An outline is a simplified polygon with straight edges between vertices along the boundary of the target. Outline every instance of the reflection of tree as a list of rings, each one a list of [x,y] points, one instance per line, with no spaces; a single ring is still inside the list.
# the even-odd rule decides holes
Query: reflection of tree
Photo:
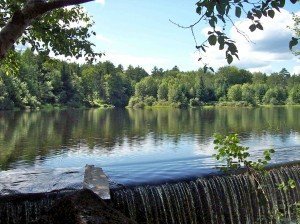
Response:
[[[5,169],[13,163],[20,160],[24,160],[28,162],[33,162],[37,156],[44,157],[64,151],[68,151],[71,146],[74,151],[78,143],[83,142],[88,146],[90,151],[99,150],[99,154],[109,150],[114,150],[116,145],[122,146],[126,142],[129,146],[141,143],[149,134],[156,145],[168,138],[176,143],[184,136],[192,136],[202,143],[210,140],[213,133],[218,132],[225,134],[231,132],[240,133],[242,139],[254,134],[258,136],[262,136],[267,132],[271,134],[280,134],[281,138],[284,142],[292,131],[300,132],[300,127],[299,122],[300,118],[299,107],[246,108],[224,108],[196,109],[188,109],[184,110],[176,109],[127,110],[122,109],[104,110],[99,109],[89,110],[38,111],[36,112],[0,112],[0,168]]]

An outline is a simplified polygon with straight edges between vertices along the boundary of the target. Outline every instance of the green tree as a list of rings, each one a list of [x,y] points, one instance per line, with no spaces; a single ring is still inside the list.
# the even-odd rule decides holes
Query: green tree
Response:
[[[289,92],[289,100],[292,104],[293,103],[299,104],[300,102],[300,85],[297,85],[293,87]]]
[[[156,80],[152,77],[147,77],[143,79],[138,83],[136,84],[135,89],[135,95],[142,98],[148,96],[152,96],[156,98],[157,96],[158,87],[157,84]]]
[[[70,102],[74,95],[74,90],[71,77],[71,72],[69,67],[67,64],[63,63],[61,73],[61,83],[62,83],[60,95],[60,103],[65,104],[66,104],[69,102]]]
[[[132,80],[133,85],[134,84],[138,82],[142,79],[148,76],[149,74],[142,68],[138,66],[139,67],[134,67],[130,65],[126,71],[125,73],[128,78],[128,79]]]
[[[267,77],[267,85],[270,86],[282,86],[280,87],[285,88],[287,84],[288,76],[287,76],[283,73],[272,73],[271,75]]]
[[[120,73],[115,73],[117,74],[107,74],[104,76],[104,80],[105,98],[106,102],[117,107],[123,107],[127,105],[128,105],[129,99],[133,92],[130,81],[127,79],[125,75]]]
[[[228,91],[227,96],[228,100],[231,101],[241,101],[242,99],[242,86],[240,84],[236,84],[236,85],[231,86]]]
[[[176,106],[181,107],[186,107],[188,104],[188,97],[187,99],[188,92],[186,87],[182,84],[176,84],[178,85],[173,85],[169,86],[168,93],[168,101]]]
[[[252,83],[255,84],[265,84],[267,81],[267,75],[264,73],[258,72],[254,72],[252,75]]]
[[[14,105],[14,102],[9,99],[9,93],[8,93],[5,85],[1,77],[0,82],[0,109],[2,110],[13,109]]]
[[[162,68],[159,68],[156,66],[152,69],[151,74],[151,75],[155,76],[159,76],[163,75],[163,71],[164,72]]]
[[[255,90],[254,90],[252,85],[248,84],[243,84],[242,87],[242,101],[244,101],[253,105],[257,104],[256,103],[255,96]]]
[[[195,87],[196,91],[196,98],[199,98],[197,99],[203,102],[207,102],[207,92],[203,77],[200,74],[200,76]]]
[[[168,100],[168,85],[165,83],[161,83],[159,86],[158,90],[157,95],[158,100],[166,100],[164,101]]]
[[[272,105],[284,104],[287,98],[287,96],[286,92],[283,88],[275,87],[268,89],[268,90],[263,98],[263,102],[266,104],[274,104]]]
[[[15,45],[22,44],[30,44],[31,49],[48,54],[50,50],[56,54],[61,54],[67,56],[84,57],[94,61],[94,57],[100,55],[94,52],[92,48],[92,44],[89,40],[90,36],[96,34],[89,30],[93,24],[90,18],[78,4],[88,2],[93,0],[58,0],[54,1],[44,0],[45,1],[37,0],[26,1],[24,0],[9,0],[0,2],[1,13],[0,20],[0,59],[3,59],[7,55],[6,59],[2,64],[8,64],[14,61],[13,54],[8,54],[9,50],[13,50]],[[74,26],[74,23],[82,25]],[[66,6],[75,6],[70,8]],[[44,34],[47,29],[47,35]]]
[[[255,93],[254,92],[255,96],[255,99],[257,104],[262,104],[263,102],[263,98],[265,95],[268,89],[268,86],[265,84],[256,84],[252,86],[254,87],[253,88]]]

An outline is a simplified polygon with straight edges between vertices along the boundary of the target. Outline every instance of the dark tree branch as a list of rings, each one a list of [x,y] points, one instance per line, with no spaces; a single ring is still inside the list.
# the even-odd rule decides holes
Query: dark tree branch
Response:
[[[183,26],[177,23],[176,23],[170,19],[169,20],[169,21],[180,28],[186,29],[190,29],[197,25],[204,17],[205,15],[204,13],[196,22],[188,26]]]
[[[51,1],[49,2],[36,4],[35,9],[33,7],[33,10],[34,12],[38,10],[38,12],[40,15],[53,10],[55,9],[62,8],[68,6],[81,4],[93,1],[95,0],[54,0],[56,1]]]
[[[95,1],[93,0],[61,0],[47,1],[49,2],[31,0],[27,2],[23,8],[14,12],[11,18],[7,23],[0,31],[0,61],[6,56],[7,52],[11,49],[18,39],[22,36],[26,29],[31,24],[33,20],[37,19],[40,16],[55,9],[62,8],[67,6],[76,5],[88,2]]]

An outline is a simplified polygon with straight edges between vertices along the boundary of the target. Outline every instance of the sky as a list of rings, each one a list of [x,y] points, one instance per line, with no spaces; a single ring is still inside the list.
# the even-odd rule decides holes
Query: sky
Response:
[[[192,35],[190,29],[182,29],[168,21],[171,20],[182,25],[189,25],[196,21],[199,17],[195,11],[196,7],[195,5],[196,1],[176,0],[153,0],[149,1],[143,0],[97,0],[94,2],[87,3],[83,5],[95,22],[93,29],[98,34],[91,40],[95,45],[95,50],[99,52],[104,52],[106,56],[100,60],[109,60],[116,64],[122,64],[125,68],[129,65],[140,66],[150,72],[154,66],[170,69],[176,65],[183,71],[196,70],[204,65],[198,62],[199,56],[195,48],[195,43]],[[261,21],[265,31],[256,31],[252,33],[248,30],[249,25],[249,21],[243,20],[234,20],[238,27],[249,35],[252,42],[247,42],[245,38],[237,33],[234,28],[228,27],[228,34],[234,39],[239,50],[240,60],[235,59],[232,65],[252,71],[260,71],[268,73],[277,72],[283,68],[287,68],[292,73],[300,74],[300,58],[293,55],[288,48],[288,43],[292,36],[292,32],[286,27],[293,24],[291,12],[300,13],[300,4],[293,5],[289,2],[287,7],[279,13],[276,12],[275,19],[265,18]],[[227,65],[224,51],[219,51],[217,47],[210,47],[203,60],[215,69]],[[198,43],[202,43],[207,37],[208,26],[204,21],[196,26],[194,30]]]

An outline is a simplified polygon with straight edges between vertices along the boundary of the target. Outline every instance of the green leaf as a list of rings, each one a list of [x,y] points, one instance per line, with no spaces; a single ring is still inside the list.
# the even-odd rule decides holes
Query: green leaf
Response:
[[[268,11],[268,15],[269,17],[274,18],[275,14],[275,11],[271,9],[269,10]]]
[[[262,16],[262,12],[261,11],[256,9],[252,9],[253,12],[256,17],[261,18]]]
[[[252,32],[256,30],[256,26],[257,25],[253,24],[252,25],[251,24],[249,28],[251,32]]]
[[[208,39],[208,41],[211,46],[215,45],[217,41],[217,37],[214,35],[210,35]]]
[[[212,27],[215,27],[215,21],[212,17],[209,21],[209,25]]]
[[[202,10],[202,7],[200,6],[199,5],[196,9],[196,13],[200,15]]]
[[[224,15],[225,13],[225,4],[217,4],[216,7],[217,10],[220,15]]]
[[[231,7],[230,7],[229,3],[226,7],[226,14],[227,16],[229,12]]]
[[[228,54],[227,55],[227,60],[228,64],[231,64],[233,60],[233,59],[232,55]]]
[[[224,43],[219,45],[219,50],[223,50],[224,48]]]
[[[254,20],[254,18],[251,12],[249,11],[247,15],[247,18],[253,20]]]
[[[292,50],[292,48],[298,44],[298,39],[294,37],[292,37],[292,39],[289,43],[289,49]]]
[[[236,17],[240,18],[241,14],[241,7],[238,7],[238,5],[235,9],[235,13]]]
[[[257,23],[256,26],[258,29],[263,30],[263,25],[262,27],[261,23]]]
[[[220,45],[224,45],[224,39],[225,41],[224,36],[219,36],[218,38],[218,42]]]
[[[285,6],[285,0],[279,0],[279,2],[278,6],[282,8],[283,7]]]

